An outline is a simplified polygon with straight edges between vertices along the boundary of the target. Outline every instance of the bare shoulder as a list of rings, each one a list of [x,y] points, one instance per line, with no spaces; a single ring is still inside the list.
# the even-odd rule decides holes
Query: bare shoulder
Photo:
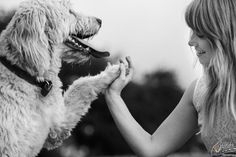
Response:
[[[188,87],[184,93],[183,98],[184,100],[188,102],[189,103],[185,103],[191,105],[192,105],[193,101],[193,96],[196,84],[197,80],[196,78],[193,82],[192,80],[192,82]]]

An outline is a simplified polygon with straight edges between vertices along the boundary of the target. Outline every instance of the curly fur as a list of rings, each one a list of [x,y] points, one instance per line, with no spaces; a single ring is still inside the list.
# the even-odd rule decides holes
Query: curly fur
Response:
[[[90,107],[91,102],[96,99],[98,94],[104,90],[112,80],[116,78],[119,72],[118,65],[109,66],[102,72],[95,76],[89,76],[81,78],[75,81],[63,95],[61,89],[62,84],[58,76],[61,65],[61,60],[78,63],[88,60],[88,56],[84,56],[79,52],[73,51],[63,43],[71,33],[80,33],[81,35],[96,34],[100,27],[95,17],[87,17],[73,11],[67,1],[47,0],[33,0],[22,3],[7,27],[2,33],[0,37],[0,56],[5,56],[11,63],[16,65],[41,81],[47,79],[52,81],[53,87],[47,96],[45,97],[40,94],[40,88],[29,83],[23,79],[18,77],[0,62],[0,157],[31,157],[35,156],[39,153],[43,146],[49,149],[52,149],[60,145],[70,134],[70,132],[87,112]]]

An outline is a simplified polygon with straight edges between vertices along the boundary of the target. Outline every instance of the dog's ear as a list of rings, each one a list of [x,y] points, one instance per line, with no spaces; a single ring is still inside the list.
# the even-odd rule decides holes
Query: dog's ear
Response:
[[[42,12],[35,10],[31,9],[33,10],[29,10],[15,14],[8,29],[11,31],[7,33],[7,40],[10,45],[13,49],[15,49],[14,53],[20,53],[18,54],[11,54],[15,56],[19,56],[22,60],[21,66],[24,66],[32,75],[36,75],[38,78],[43,77],[44,72],[49,69],[51,57],[50,46],[47,35],[46,36],[45,30],[45,26],[47,18],[46,18],[45,14],[41,11]]]

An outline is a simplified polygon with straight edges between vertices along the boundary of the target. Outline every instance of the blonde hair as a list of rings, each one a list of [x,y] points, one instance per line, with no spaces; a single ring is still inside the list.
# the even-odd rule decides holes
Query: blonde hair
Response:
[[[206,39],[210,42],[216,54],[210,62],[205,69],[209,80],[208,85],[208,89],[204,101],[203,110],[204,114],[202,131],[208,132],[206,131],[215,124],[215,120],[216,114],[223,111],[224,114],[231,114],[236,120],[236,111],[235,107],[236,103],[236,41],[235,37],[236,33],[236,0],[193,0],[189,5],[185,13],[185,18],[186,22],[191,29],[199,34],[203,34]]]

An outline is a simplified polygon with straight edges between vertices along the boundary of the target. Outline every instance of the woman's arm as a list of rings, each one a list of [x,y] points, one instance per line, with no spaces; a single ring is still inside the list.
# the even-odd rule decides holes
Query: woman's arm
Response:
[[[197,128],[197,114],[192,104],[192,100],[193,92],[195,85],[195,80],[185,92],[181,100],[177,106],[164,122],[160,126],[154,133],[155,134],[151,135],[142,128],[132,116],[129,111],[121,97],[119,93],[120,91],[119,87],[123,88],[122,86],[127,84],[127,80],[130,80],[133,70],[131,65],[129,65],[131,74],[125,75],[125,69],[123,63],[121,66],[121,76],[116,80],[112,83],[110,89],[107,90],[106,95],[106,100],[111,113],[119,129],[124,137],[135,153],[141,156],[150,157],[155,156],[159,157],[167,155],[171,153],[180,147],[196,132]],[[132,64],[130,60],[128,60],[128,64]],[[127,79],[124,78],[127,77]]]
[[[152,150],[153,154],[157,154],[166,155],[175,151],[181,147],[182,147],[185,142],[191,138],[198,130],[197,116],[197,112],[194,107],[192,103],[193,92],[195,87],[196,82],[195,80],[185,92],[180,101],[176,107],[172,112],[164,121],[154,133],[151,137],[150,142],[151,152]]]

